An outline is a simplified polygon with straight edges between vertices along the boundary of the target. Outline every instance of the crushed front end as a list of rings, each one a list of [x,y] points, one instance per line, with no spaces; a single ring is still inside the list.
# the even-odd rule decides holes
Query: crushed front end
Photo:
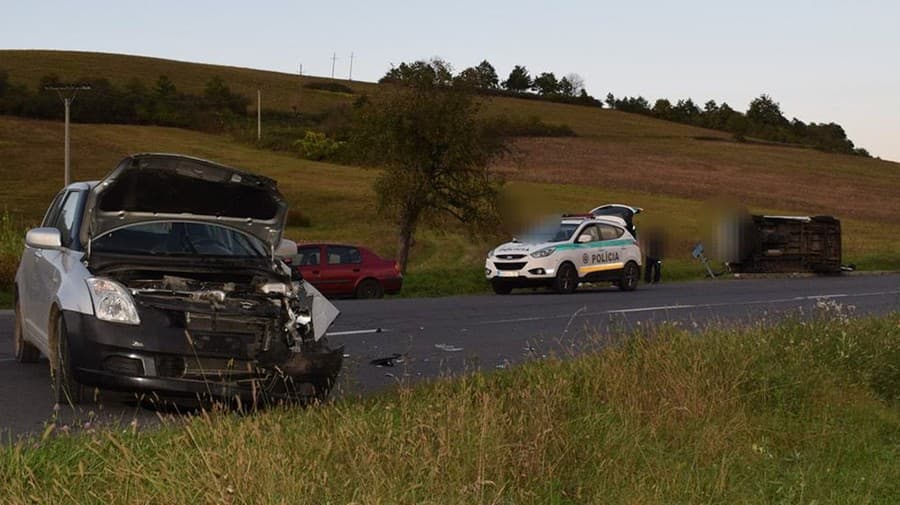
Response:
[[[144,265],[129,265],[117,262],[114,268],[98,268],[105,278],[124,286],[131,297],[140,319],[140,324],[121,324],[74,312],[65,314],[76,377],[81,383],[105,388],[231,399],[238,395],[241,399],[325,398],[332,387],[341,368],[343,348],[331,349],[323,335],[338,314],[337,309],[307,282],[294,280],[276,265],[268,271],[208,265],[185,268],[148,268]]]

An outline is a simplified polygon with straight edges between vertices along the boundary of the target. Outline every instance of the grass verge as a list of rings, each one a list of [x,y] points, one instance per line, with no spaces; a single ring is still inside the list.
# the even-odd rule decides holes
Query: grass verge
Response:
[[[808,319],[741,329],[714,328],[699,332],[669,326],[618,337],[597,337],[599,351],[568,360],[549,359],[490,374],[475,373],[370,398],[350,400],[310,409],[279,409],[243,417],[216,413],[151,432],[106,430],[24,441],[0,448],[0,500],[4,503],[477,503],[686,503],[713,502],[896,503],[900,498],[900,368],[900,314],[871,319],[848,318],[847,307],[828,302]]]
[[[11,308],[13,303],[13,286],[16,272],[23,248],[24,227],[16,224],[12,216],[5,209],[0,215],[0,309]]]

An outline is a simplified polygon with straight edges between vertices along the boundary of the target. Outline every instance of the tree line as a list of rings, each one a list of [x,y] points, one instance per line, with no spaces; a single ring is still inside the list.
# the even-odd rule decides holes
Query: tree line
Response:
[[[248,97],[233,91],[220,77],[213,77],[206,83],[202,94],[197,95],[180,91],[168,76],[162,75],[149,87],[138,79],[132,79],[120,87],[103,78],[82,78],[78,83],[90,85],[91,89],[78,94],[71,107],[72,117],[82,123],[148,124],[188,128],[209,131],[218,131],[224,129],[232,119],[246,116],[250,101]],[[43,119],[62,119],[64,112],[56,93],[44,88],[61,84],[59,77],[53,74],[42,77],[37,89],[31,89],[25,85],[9,83],[8,73],[0,68],[0,114],[4,114]]]
[[[729,132],[739,141],[744,141],[749,137],[774,142],[804,145],[825,151],[870,157],[868,150],[857,148],[847,136],[845,130],[838,123],[806,123],[796,118],[789,120],[783,115],[779,104],[767,94],[763,94],[751,101],[745,114],[735,110],[726,103],[718,104],[713,100],[709,100],[701,108],[690,98],[679,100],[674,104],[666,98],[660,98],[652,105],[642,96],[617,98],[610,93],[604,101],[609,108],[706,128]]]
[[[501,81],[493,65],[485,60],[475,66],[466,68],[454,75],[451,64],[436,58],[431,60],[420,60],[391,67],[378,83],[423,84],[423,81],[436,86],[465,86],[473,89],[481,94],[507,96],[602,107],[603,102],[589,95],[585,90],[583,78],[574,72],[559,78],[552,72],[543,72],[533,78],[525,66],[516,65],[506,80]]]
[[[749,137],[773,142],[798,144],[830,152],[869,156],[865,149],[857,148],[838,123],[806,123],[796,118],[789,120],[784,116],[778,103],[766,93],[753,100],[745,113],[735,110],[726,103],[719,104],[710,99],[701,108],[690,97],[673,103],[665,98],[660,98],[652,105],[642,96],[617,98],[610,93],[603,102],[586,93],[583,79],[575,72],[559,78],[552,72],[542,72],[533,77],[524,65],[515,65],[505,80],[501,81],[493,65],[485,60],[454,75],[451,66],[442,60],[434,59],[400,64],[389,69],[379,82],[405,84],[426,82],[440,86],[469,86],[483,94],[491,94],[603,107],[711,129],[729,132],[739,141],[745,141]]]

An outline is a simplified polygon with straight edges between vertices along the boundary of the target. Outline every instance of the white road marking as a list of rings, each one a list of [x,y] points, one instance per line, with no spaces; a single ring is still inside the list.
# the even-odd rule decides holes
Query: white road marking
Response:
[[[528,317],[510,319],[494,320],[486,321],[473,324],[501,324],[508,323],[525,322],[556,318],[566,317],[570,317],[570,314],[565,314],[567,315],[555,316]]]
[[[854,295],[842,294],[834,294],[832,295],[806,296],[795,297],[794,300],[805,300],[826,299],[837,298],[851,296],[862,296],[858,294]]]
[[[686,304],[616,309],[575,314],[579,317],[585,317],[602,315],[657,311],[720,307],[785,303],[807,300],[811,301],[836,298],[845,298],[892,295],[900,295],[900,290],[872,292],[849,294],[844,293],[836,294],[827,294],[775,299],[715,303],[693,304]],[[503,324],[544,320],[572,318],[573,314],[560,314],[562,315],[528,317],[513,319],[490,320],[472,323],[478,325]]]
[[[328,332],[324,335],[329,336],[337,336],[352,335],[367,334],[387,332],[391,330],[379,328],[373,328],[375,329],[355,330],[346,331],[338,332]]]
[[[9,362],[16,361],[16,359],[14,358],[0,358],[0,362]]]
[[[697,305],[670,305],[666,306],[644,307],[640,308],[622,309],[612,310],[601,312],[604,313],[621,313],[640,312],[662,310],[671,310],[689,308],[697,307]]]

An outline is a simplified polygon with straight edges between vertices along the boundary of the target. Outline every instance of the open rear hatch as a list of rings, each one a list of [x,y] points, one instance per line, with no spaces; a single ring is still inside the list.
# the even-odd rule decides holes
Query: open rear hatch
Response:
[[[590,211],[590,214],[597,216],[611,216],[618,217],[624,220],[627,228],[634,236],[636,230],[634,224],[634,216],[640,213],[644,209],[621,204],[607,204],[595,208]]]

